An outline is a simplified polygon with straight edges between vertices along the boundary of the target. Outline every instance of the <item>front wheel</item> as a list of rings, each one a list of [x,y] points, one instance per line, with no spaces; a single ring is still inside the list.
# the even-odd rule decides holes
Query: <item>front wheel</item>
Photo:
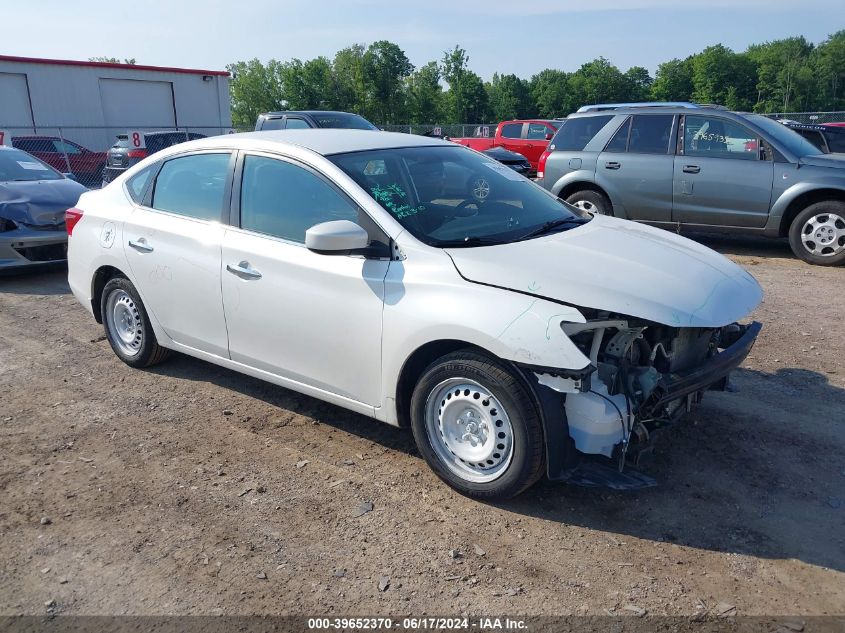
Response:
[[[594,215],[613,215],[611,202],[604,194],[591,190],[582,190],[571,194],[566,198],[566,202],[575,207]]]
[[[798,257],[811,264],[833,266],[845,263],[845,202],[834,200],[814,203],[799,213],[792,222],[789,232],[789,240],[792,250]]]
[[[161,362],[170,356],[171,350],[158,345],[145,308],[134,286],[128,279],[118,277],[106,282],[101,299],[101,313],[106,336],[115,354],[125,363],[136,368],[148,367]]]
[[[411,400],[411,420],[414,437],[419,450],[433,471],[449,485],[467,496],[488,500],[508,498],[517,495],[535,482],[542,475],[544,447],[542,429],[538,413],[526,386],[506,367],[498,361],[471,350],[464,350],[443,357],[428,367],[416,385]]]

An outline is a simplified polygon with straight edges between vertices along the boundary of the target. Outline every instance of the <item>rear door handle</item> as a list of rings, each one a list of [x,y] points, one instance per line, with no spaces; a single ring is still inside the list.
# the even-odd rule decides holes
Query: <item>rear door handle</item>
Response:
[[[614,161],[610,161],[605,163],[605,168],[607,169],[616,170],[620,169],[621,165],[621,163]]]
[[[128,245],[133,248],[141,252],[146,253],[153,252],[154,248],[148,245],[145,238],[140,238],[137,241],[133,240],[129,240]]]
[[[240,261],[237,265],[229,264],[226,267],[228,271],[234,274],[252,279],[259,279],[263,276],[260,272],[252,268],[247,261]]]
[[[686,165],[682,168],[684,173],[689,173],[694,174],[699,173],[701,169],[700,166],[692,165]]]

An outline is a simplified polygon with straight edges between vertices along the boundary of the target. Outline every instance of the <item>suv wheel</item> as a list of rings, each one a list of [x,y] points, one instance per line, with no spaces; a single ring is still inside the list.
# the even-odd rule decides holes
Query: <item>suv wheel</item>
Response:
[[[581,190],[569,195],[566,199],[566,202],[579,209],[595,215],[613,215],[611,202],[604,194],[591,190]]]
[[[543,471],[544,442],[540,419],[526,386],[500,362],[471,350],[463,350],[443,357],[428,367],[416,385],[411,400],[411,421],[414,438],[421,453],[434,472],[448,484],[462,494],[485,500],[500,499],[515,496],[537,481]]]
[[[832,200],[819,202],[811,205],[799,213],[792,222],[789,232],[789,240],[792,250],[798,257],[811,264],[832,266],[845,263],[845,202]]]

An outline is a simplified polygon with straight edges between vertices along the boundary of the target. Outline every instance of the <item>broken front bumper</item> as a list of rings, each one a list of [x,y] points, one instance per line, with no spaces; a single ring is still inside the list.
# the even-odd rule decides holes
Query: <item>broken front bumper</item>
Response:
[[[747,325],[739,325],[740,331],[730,345],[708,359],[701,365],[686,371],[667,374],[661,378],[651,396],[644,406],[652,410],[697,392],[703,391],[725,381],[728,375],[742,363],[750,352],[763,326],[757,321]]]
[[[64,228],[46,230],[30,228],[24,225],[19,225],[12,230],[0,232],[0,270],[4,270],[55,263],[65,261],[67,257],[67,234]]]

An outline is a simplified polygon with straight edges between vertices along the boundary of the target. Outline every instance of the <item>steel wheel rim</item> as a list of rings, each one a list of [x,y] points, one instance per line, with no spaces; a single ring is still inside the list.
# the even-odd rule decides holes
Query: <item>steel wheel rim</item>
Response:
[[[486,200],[490,193],[490,184],[485,178],[480,177],[472,181],[472,188],[471,192],[474,199],[480,202],[482,202]]]
[[[115,290],[108,296],[105,317],[111,340],[125,356],[133,356],[139,354],[143,341],[143,327],[139,309],[135,302],[129,294],[123,290]]]
[[[437,385],[430,393],[426,401],[425,424],[429,443],[440,461],[454,474],[466,481],[481,483],[492,481],[500,477],[508,468],[513,456],[513,427],[506,410],[490,391],[477,382],[466,378],[451,378]]]
[[[808,219],[804,224],[801,231],[801,240],[804,247],[811,254],[823,257],[829,257],[837,255],[845,250],[845,219],[835,213],[819,213]]]

